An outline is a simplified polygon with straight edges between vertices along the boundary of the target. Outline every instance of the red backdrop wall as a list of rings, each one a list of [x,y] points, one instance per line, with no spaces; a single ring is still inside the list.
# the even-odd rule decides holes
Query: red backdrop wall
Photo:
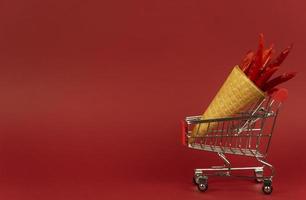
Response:
[[[0,5],[0,152],[0,197],[7,200],[20,199],[114,199],[129,198],[155,199],[242,198],[278,198],[303,199],[305,183],[305,136],[304,132],[305,114],[305,86],[306,18],[304,1],[283,0],[263,1],[202,1],[198,0],[180,1],[143,1],[139,0],[125,1],[75,1],[1,0]],[[191,183],[193,168],[209,166],[218,162],[214,154],[191,151],[180,145],[180,120],[186,116],[200,114],[208,104],[233,66],[238,63],[247,50],[257,48],[257,39],[260,32],[265,34],[267,43],[274,43],[278,51],[294,41],[294,49],[280,71],[299,71],[298,77],[286,84],[290,95],[282,110],[273,140],[269,158],[277,170],[272,197],[262,197],[260,186],[248,181],[211,179],[208,193],[200,194]]]

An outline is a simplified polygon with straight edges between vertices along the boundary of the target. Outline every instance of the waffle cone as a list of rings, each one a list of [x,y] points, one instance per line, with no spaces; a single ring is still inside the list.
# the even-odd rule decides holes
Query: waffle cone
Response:
[[[210,104],[206,110],[203,115],[203,119],[207,119],[227,117],[242,111],[246,107],[251,104],[264,98],[265,94],[251,81],[239,67],[240,66],[235,66]],[[205,135],[208,129],[214,128],[215,124],[211,123],[209,127],[207,123],[203,123],[203,124],[195,126],[189,139],[189,143],[192,143],[194,141],[194,137],[200,137]]]

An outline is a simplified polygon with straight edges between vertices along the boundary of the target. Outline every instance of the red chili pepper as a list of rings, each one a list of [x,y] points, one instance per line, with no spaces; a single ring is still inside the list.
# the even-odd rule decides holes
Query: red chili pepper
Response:
[[[280,91],[278,90],[280,89],[275,87],[267,91],[268,94],[271,95],[275,92]]]
[[[254,82],[257,78],[258,75],[260,71],[260,66],[256,65],[256,61],[254,61],[250,66],[248,73],[248,75],[249,79],[253,81]]]
[[[267,80],[270,80],[268,79],[272,77],[271,76],[280,68],[278,67],[273,67],[275,68],[270,68],[270,69],[262,73],[258,79],[256,80],[255,84],[260,88],[265,84]]]
[[[293,47],[293,44],[290,45],[290,46],[285,49],[271,62],[269,66],[280,66],[286,58],[290,52]]]
[[[280,84],[291,79],[296,76],[297,73],[296,72],[293,72],[289,73],[285,73],[269,81],[263,85],[262,90],[264,91],[268,91],[275,87],[275,86]]]
[[[259,71],[257,75],[257,78],[256,76],[254,81],[256,82],[256,80],[258,80],[262,75],[263,74],[266,72],[266,67],[270,61],[273,53],[273,44],[269,47],[271,48],[266,49],[263,53],[263,59],[262,66],[261,66]]]
[[[242,61],[240,65],[239,65],[242,71],[246,72],[248,69],[250,65],[253,60],[254,56],[254,52],[250,51],[249,50],[245,57]]]
[[[250,79],[253,81],[255,81],[257,78],[259,74],[260,70],[262,66],[262,62],[263,54],[264,45],[263,34],[260,34],[259,37],[259,44],[258,49],[256,54],[254,63],[250,68],[249,74],[248,74]]]
[[[263,62],[262,71],[263,71],[271,59],[273,52],[274,45],[273,44],[269,47],[271,48],[266,49],[263,53]]]
[[[250,64],[248,69],[245,71],[247,72],[245,72],[249,79],[251,79],[251,75],[253,71],[253,69],[255,66],[254,59]]]

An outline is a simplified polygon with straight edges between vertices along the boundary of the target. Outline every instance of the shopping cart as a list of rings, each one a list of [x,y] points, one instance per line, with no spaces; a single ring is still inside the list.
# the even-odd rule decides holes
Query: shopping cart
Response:
[[[279,109],[282,103],[287,96],[287,90],[281,89],[270,96],[250,106],[243,112],[235,115],[222,118],[210,119],[203,119],[202,116],[191,116],[182,121],[183,140],[183,144],[190,148],[200,150],[214,152],[219,156],[224,163],[224,166],[213,166],[209,168],[200,168],[194,170],[194,174],[193,181],[197,186],[199,190],[205,192],[208,188],[208,176],[223,176],[228,177],[232,176],[237,177],[254,179],[256,182],[263,183],[262,191],[266,194],[271,194],[273,189],[272,184],[272,179],[274,175],[274,168],[271,164],[267,162],[266,158],[270,145],[272,135]],[[260,166],[250,167],[232,167],[229,159],[224,155],[231,154],[252,157],[256,159]],[[202,125],[206,127],[205,136],[195,136],[198,134],[191,134],[194,128],[197,128]],[[237,174],[242,171],[250,173],[247,175]]]

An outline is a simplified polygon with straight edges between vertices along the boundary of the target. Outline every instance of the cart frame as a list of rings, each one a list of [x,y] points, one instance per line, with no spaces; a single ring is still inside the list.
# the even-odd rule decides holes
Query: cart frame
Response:
[[[194,170],[194,174],[193,181],[197,186],[200,191],[206,191],[208,188],[208,177],[213,176],[234,177],[254,179],[257,183],[263,183],[262,190],[265,194],[271,194],[273,190],[272,181],[275,171],[273,165],[269,163],[266,159],[271,142],[271,140],[279,110],[283,102],[287,97],[287,93],[282,91],[265,98],[248,107],[245,111],[232,116],[222,117],[224,118],[205,119],[201,116],[193,116],[187,117],[182,122],[182,143],[189,148],[199,150],[213,152],[225,163],[221,166],[213,166],[209,168],[198,168]],[[255,158],[259,162],[259,166],[233,167],[226,154],[230,154],[251,157]],[[207,128],[204,135],[199,136],[198,132],[194,133],[199,130],[199,126],[206,124]],[[236,171],[253,171],[253,175],[235,175]]]

